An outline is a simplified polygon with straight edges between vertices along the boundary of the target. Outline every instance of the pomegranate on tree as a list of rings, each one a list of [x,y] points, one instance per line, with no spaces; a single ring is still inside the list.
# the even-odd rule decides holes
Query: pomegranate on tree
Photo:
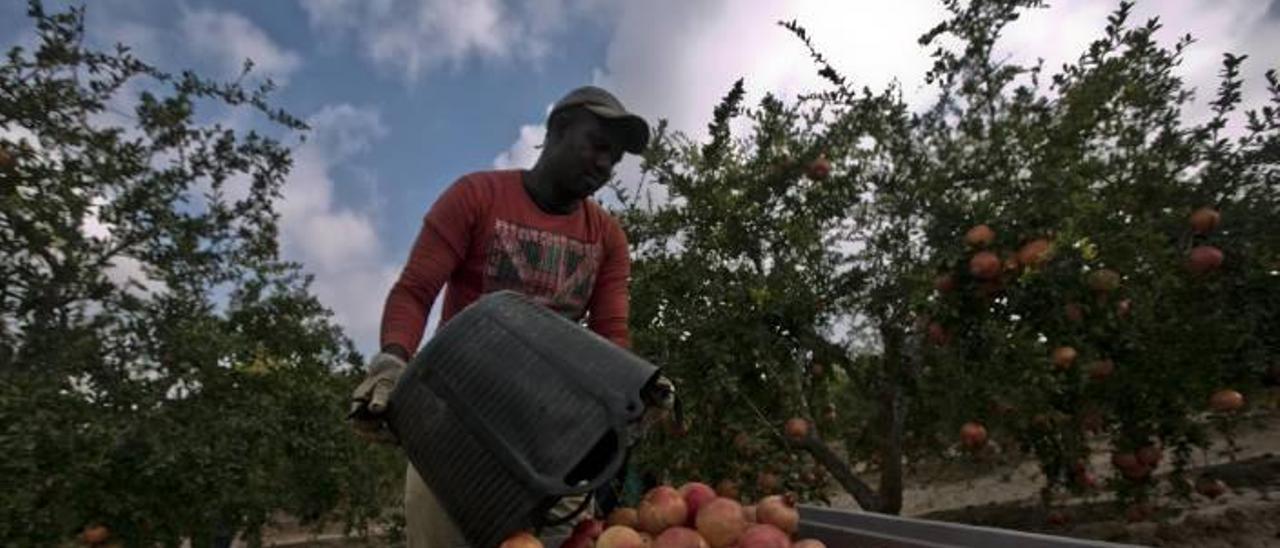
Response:
[[[1188,254],[1187,267],[1192,274],[1201,275],[1213,272],[1219,269],[1223,263],[1224,259],[1224,255],[1222,251],[1215,246],[1207,245],[1194,247]]]
[[[786,421],[784,426],[784,430],[786,437],[793,441],[800,442],[809,436],[809,423],[804,418],[794,417]]]
[[[1070,346],[1062,346],[1056,348],[1052,354],[1052,360],[1056,368],[1064,370],[1070,368],[1078,356],[1077,350]]]
[[[1064,313],[1067,319],[1073,323],[1081,323],[1084,318],[1084,310],[1078,303],[1069,303],[1064,306]]]
[[[1213,394],[1210,400],[1210,406],[1212,410],[1223,413],[1236,411],[1243,407],[1244,403],[1244,398],[1242,394],[1234,390],[1224,389]]]
[[[960,432],[962,444],[969,449],[976,449],[982,447],[986,442],[988,438],[987,430],[982,424],[975,422],[968,422],[963,425]]]
[[[1095,381],[1100,381],[1104,380],[1113,374],[1115,369],[1114,361],[1107,359],[1103,359],[1092,362],[1088,368],[1088,374],[1090,378]]]
[[[1208,477],[1201,477],[1196,482],[1195,488],[1198,493],[1211,499],[1215,499],[1225,494],[1228,489],[1225,483],[1219,480]]]
[[[1216,228],[1220,222],[1220,214],[1216,209],[1206,206],[1196,210],[1189,216],[1189,221],[1193,231],[1198,234],[1206,234]]]
[[[955,289],[955,279],[949,274],[941,274],[934,279],[934,288],[941,293],[949,293]]]
[[[992,244],[995,239],[995,233],[987,224],[980,224],[969,229],[966,233],[964,239],[969,246],[976,247],[986,247]]]
[[[80,536],[83,543],[91,545],[105,543],[110,536],[110,530],[105,526],[101,524],[94,524],[87,527],[82,531]]]
[[[998,276],[1001,270],[1001,262],[998,256],[994,253],[990,251],[983,251],[976,254],[970,259],[969,266],[970,273],[976,278],[983,280],[990,280]]]
[[[807,173],[808,177],[816,181],[824,180],[829,176],[831,169],[830,161],[826,158],[825,154],[821,154],[808,166]]]
[[[1040,238],[1030,241],[1023,245],[1019,250],[1017,256],[1021,264],[1031,267],[1038,267],[1049,261],[1052,256],[1052,246],[1048,239]]]

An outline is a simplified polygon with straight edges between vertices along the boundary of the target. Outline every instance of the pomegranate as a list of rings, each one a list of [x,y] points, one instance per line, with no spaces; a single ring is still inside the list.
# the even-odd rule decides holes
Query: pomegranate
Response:
[[[1113,374],[1115,369],[1114,362],[1109,359],[1103,359],[1092,362],[1088,368],[1088,374],[1090,378],[1095,381],[1100,381],[1104,380]]]
[[[635,528],[639,526],[639,520],[637,510],[633,508],[623,507],[612,510],[606,520],[606,526],[625,526],[631,528]]]
[[[1119,470],[1123,471],[1131,469],[1136,469],[1142,465],[1134,453],[1114,453],[1111,459],[1113,466]]]
[[[764,524],[756,524],[749,527],[742,536],[738,544],[738,548],[791,548],[791,541],[787,534],[772,525]]]
[[[786,421],[784,426],[784,430],[786,437],[793,441],[800,442],[809,436],[809,423],[804,419],[798,417],[794,417]]]
[[[1067,524],[1069,520],[1068,515],[1064,512],[1059,510],[1055,510],[1048,513],[1047,518],[1048,524],[1052,526],[1062,526]]]
[[[565,541],[560,544],[559,548],[594,548],[596,540],[589,536],[577,534],[576,533],[569,536]]]
[[[637,509],[640,526],[640,531],[656,535],[670,527],[681,525],[686,521],[688,514],[688,508],[682,495],[675,489],[669,486],[663,485],[654,488],[647,493]]]
[[[1067,319],[1073,323],[1081,323],[1084,318],[1084,310],[1078,303],[1069,303],[1064,306],[1064,313]]]
[[[1052,360],[1055,366],[1059,369],[1065,370],[1070,368],[1078,356],[1078,352],[1073,347],[1067,346],[1062,346],[1055,349],[1052,354]]]
[[[1215,499],[1224,494],[1228,491],[1227,485],[1220,480],[1207,477],[1202,477],[1196,481],[1195,489],[1198,493],[1210,499]]]
[[[740,494],[739,486],[737,482],[729,479],[724,479],[717,483],[715,491],[718,496],[733,499],[739,498]]]
[[[653,548],[709,548],[709,544],[697,531],[683,526],[672,527],[664,531],[655,538],[653,544]]]
[[[1119,273],[1113,270],[1104,268],[1090,272],[1087,282],[1089,286],[1093,291],[1101,293],[1108,293],[1114,291],[1120,287],[1121,283],[1121,277]]]
[[[774,495],[763,498],[756,506],[757,523],[772,525],[788,535],[796,534],[799,524],[799,514],[795,507],[795,499],[789,496]]]
[[[811,162],[807,170],[808,177],[817,181],[825,180],[829,176],[831,169],[831,164],[824,154],[820,154],[818,158]]]
[[[762,471],[757,476],[757,489],[763,493],[774,493],[779,487],[781,482],[779,477],[772,472]]]
[[[704,483],[696,482],[690,482],[683,485],[679,490],[685,501],[687,509],[685,524],[692,526],[695,522],[697,514],[701,507],[717,497],[716,491]]]
[[[954,290],[956,285],[953,277],[949,274],[941,274],[934,279],[933,287],[940,293],[949,293]]]
[[[1216,247],[1209,245],[1202,245],[1194,248],[1189,252],[1187,264],[1187,268],[1192,274],[1201,275],[1210,273],[1220,268],[1224,260],[1224,255],[1222,251]]]
[[[1196,210],[1189,216],[1189,221],[1193,231],[1198,234],[1205,234],[1215,229],[1220,224],[1220,214],[1216,209],[1206,206]]]
[[[80,535],[83,543],[91,545],[104,543],[110,536],[110,532],[108,528],[101,524],[94,524],[85,528]]]
[[[930,342],[937,346],[946,346],[952,337],[943,325],[933,322],[928,325],[928,332],[927,337]]]
[[[606,529],[596,541],[595,548],[643,548],[647,545],[643,537],[635,530],[629,527],[621,525],[615,525]]]
[[[501,543],[499,548],[543,548],[542,542],[528,531],[521,531],[509,537]]]
[[[1140,447],[1136,453],[1136,459],[1142,464],[1154,468],[1158,466],[1162,459],[1162,451],[1158,448],[1151,445]]]
[[[1031,267],[1037,267],[1042,265],[1052,258],[1052,246],[1048,239],[1039,238],[1028,242],[1019,249],[1017,257],[1021,264]]]
[[[983,280],[989,280],[994,278],[999,275],[1001,268],[1001,262],[997,255],[990,251],[983,251],[976,254],[970,259],[969,266],[970,273],[976,278]]]
[[[743,508],[736,500],[720,497],[706,504],[699,512],[696,519],[696,526],[697,530],[712,548],[725,548],[737,544],[748,527]]]
[[[826,545],[820,541],[813,539],[805,539],[798,541],[792,545],[792,548],[826,548]]]
[[[1129,316],[1132,308],[1132,303],[1130,299],[1124,299],[1116,302],[1116,316],[1119,318],[1124,319]]]
[[[988,438],[987,430],[982,424],[975,422],[968,422],[963,425],[960,432],[962,444],[966,447],[972,449],[976,449],[982,447],[986,442]]]
[[[1242,394],[1234,390],[1224,389],[1213,394],[1210,400],[1210,406],[1213,411],[1225,413],[1237,411],[1244,406],[1244,398]]]
[[[985,247],[993,243],[996,235],[994,231],[986,224],[980,224],[969,229],[966,233],[964,239],[969,246],[976,247]]]

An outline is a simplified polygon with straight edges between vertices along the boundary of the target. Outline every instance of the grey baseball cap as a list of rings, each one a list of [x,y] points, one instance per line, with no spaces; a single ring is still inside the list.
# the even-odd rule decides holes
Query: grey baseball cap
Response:
[[[619,129],[624,140],[623,147],[625,151],[638,155],[646,148],[650,136],[648,124],[638,115],[628,112],[614,95],[603,89],[595,86],[583,86],[571,91],[555,104],[549,116],[567,108],[580,106],[600,117]]]

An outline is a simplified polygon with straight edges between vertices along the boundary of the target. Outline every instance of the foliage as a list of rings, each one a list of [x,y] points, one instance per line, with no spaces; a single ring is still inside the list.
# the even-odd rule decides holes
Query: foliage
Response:
[[[359,357],[309,290],[300,266],[279,259],[274,202],[291,164],[288,150],[270,137],[197,122],[197,107],[221,106],[255,111],[286,130],[305,130],[304,123],[267,105],[270,83],[253,90],[184,73],[172,75],[142,62],[123,46],[105,53],[84,47],[84,8],[52,14],[32,0],[29,11],[40,35],[37,49],[11,48],[0,70],[0,401],[4,456],[0,468],[0,544],[47,545],[66,540],[91,523],[107,524],[115,539],[130,545],[204,543],[218,526],[255,534],[281,511],[315,521],[339,518],[354,531],[383,516],[401,460],[390,452],[372,452],[345,429],[343,403],[360,368],[333,369],[338,364],[358,365]]]

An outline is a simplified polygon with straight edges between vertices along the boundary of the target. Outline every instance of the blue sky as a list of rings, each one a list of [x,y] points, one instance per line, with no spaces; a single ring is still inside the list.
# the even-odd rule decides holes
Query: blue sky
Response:
[[[613,90],[632,110],[696,136],[704,133],[713,105],[737,78],[745,78],[753,101],[768,90],[788,97],[821,85],[800,44],[774,22],[795,19],[808,28],[820,49],[848,76],[876,88],[898,80],[913,104],[924,104],[930,96],[921,79],[930,62],[914,40],[943,17],[937,1],[782,0],[323,0],[219,1],[97,0],[88,3],[89,38],[97,44],[132,44],[141,57],[171,71],[192,67],[209,76],[232,77],[247,56],[281,84],[274,103],[313,123],[313,136],[295,151],[295,168],[281,205],[284,252],[316,275],[316,291],[364,352],[374,351],[381,305],[429,205],[447,184],[468,171],[532,164],[547,107],[572,86],[595,83]],[[1221,52],[1250,53],[1248,101],[1260,101],[1258,80],[1266,65],[1280,66],[1280,0],[1148,0],[1137,5],[1142,18],[1159,13],[1167,25],[1166,41],[1188,32],[1199,38],[1182,71],[1193,85],[1211,89]],[[1076,56],[1101,30],[1116,1],[1071,0],[1025,17],[1009,30],[1003,48],[1021,61],[1044,57],[1051,68]],[[0,38],[7,46],[31,41],[24,0],[0,2]],[[636,177],[635,161],[627,160],[619,174],[624,180]],[[222,120],[238,127],[256,127],[257,121],[233,117]],[[52,9],[66,4],[49,0]]]

